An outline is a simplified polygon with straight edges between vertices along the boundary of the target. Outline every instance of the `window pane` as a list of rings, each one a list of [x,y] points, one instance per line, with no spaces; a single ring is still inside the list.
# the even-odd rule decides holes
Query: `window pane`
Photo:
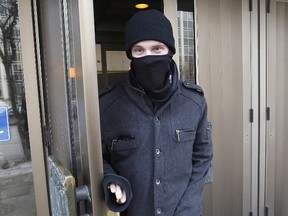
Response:
[[[0,88],[0,193],[0,215],[18,215],[25,216],[36,215],[36,210],[32,169],[31,163],[30,148],[26,107],[21,49],[20,26],[19,28],[17,0],[1,0],[0,3]]]
[[[179,56],[179,64],[180,76],[182,80],[193,81],[195,82],[195,69],[196,67],[194,59],[195,59],[194,38],[194,22],[193,1],[191,1],[191,5],[187,5],[187,2],[182,0],[177,0],[178,6],[178,36],[179,46],[178,50]]]

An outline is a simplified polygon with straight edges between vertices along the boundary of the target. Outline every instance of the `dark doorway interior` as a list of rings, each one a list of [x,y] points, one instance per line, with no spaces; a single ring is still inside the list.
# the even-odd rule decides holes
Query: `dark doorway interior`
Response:
[[[139,10],[135,8],[136,0],[94,0],[94,4],[96,35],[96,43],[123,43],[123,30],[125,25],[129,18]],[[156,9],[162,12],[163,6],[162,0],[146,0],[142,1],[149,5],[148,9]]]
[[[111,51],[115,52],[119,51],[119,53],[124,51],[124,29],[125,25],[129,18],[139,10],[135,8],[136,0],[94,0],[94,9],[96,37],[96,42],[98,46],[97,60],[98,68],[98,84],[100,92],[108,86],[112,85],[125,77],[127,70],[122,70],[114,71],[109,70],[109,65],[107,65],[108,60],[109,56],[108,57],[107,52]],[[149,7],[146,9],[155,9],[163,12],[163,0],[147,0],[142,2],[148,3]]]

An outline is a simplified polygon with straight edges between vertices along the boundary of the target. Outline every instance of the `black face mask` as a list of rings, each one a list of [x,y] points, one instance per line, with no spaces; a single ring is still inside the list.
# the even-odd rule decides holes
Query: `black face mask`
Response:
[[[139,86],[143,88],[146,93],[153,99],[160,102],[165,101],[169,97],[171,92],[172,86],[171,87],[172,77],[170,67],[172,60],[172,55],[168,54],[166,55],[150,55],[138,58],[132,58],[131,65],[131,75],[136,81]]]

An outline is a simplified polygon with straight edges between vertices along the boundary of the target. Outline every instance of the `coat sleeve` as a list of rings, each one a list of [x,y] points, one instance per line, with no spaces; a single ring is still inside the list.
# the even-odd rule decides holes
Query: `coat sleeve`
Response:
[[[100,107],[101,132],[102,142],[102,149],[103,167],[104,175],[102,183],[105,201],[108,208],[115,212],[121,212],[125,210],[129,205],[131,201],[132,197],[132,191],[131,186],[128,180],[122,176],[118,175],[115,171],[111,165],[111,158],[109,148],[109,140],[105,140],[105,136],[103,132],[106,128],[105,119],[105,114],[104,116],[105,111],[113,99],[118,97],[118,95],[114,96],[114,94],[108,94],[114,89],[114,85],[104,90],[100,95],[99,101]],[[115,195],[110,192],[109,185],[112,183],[119,185],[126,193],[127,198],[125,204],[117,204]],[[118,92],[120,91],[115,91]]]
[[[125,178],[121,176],[116,174],[116,173],[112,167],[109,163],[110,159],[109,152],[105,144],[102,144],[102,150],[103,164],[104,176],[102,184],[104,193],[105,201],[108,208],[112,211],[117,212],[121,212],[125,210],[129,205],[131,201],[132,197],[132,191],[131,186],[128,180]],[[126,202],[123,204],[118,204],[116,201],[115,194],[111,193],[109,187],[109,185],[112,183],[119,185],[126,193]]]
[[[207,104],[204,98],[203,100],[202,113],[198,126],[195,141],[193,145],[193,156],[192,160],[193,168],[189,183],[178,205],[174,216],[200,216],[202,213],[202,199],[203,189],[205,182],[211,163],[213,153],[212,148],[211,131],[211,127],[207,120]]]

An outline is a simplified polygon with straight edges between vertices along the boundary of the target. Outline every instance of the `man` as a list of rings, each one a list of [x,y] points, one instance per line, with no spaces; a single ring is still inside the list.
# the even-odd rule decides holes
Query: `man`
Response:
[[[210,128],[207,122],[207,105],[201,88],[193,83],[178,81],[178,73],[176,65],[172,58],[175,53],[174,38],[171,23],[161,12],[154,10],[140,11],[128,21],[125,30],[126,49],[127,57],[132,60],[128,79],[110,89],[100,96],[100,112],[103,147],[104,178],[103,184],[107,205],[110,210],[121,212],[121,216],[150,216],[155,215],[178,216],[200,216],[202,210],[201,206],[203,187],[212,157],[212,146]]]

